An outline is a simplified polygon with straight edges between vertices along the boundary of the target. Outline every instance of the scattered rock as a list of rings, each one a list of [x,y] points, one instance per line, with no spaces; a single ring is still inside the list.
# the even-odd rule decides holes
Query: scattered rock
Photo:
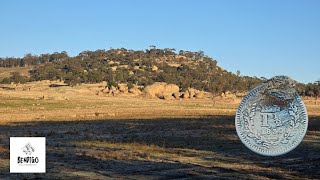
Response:
[[[113,96],[117,95],[121,92],[120,91],[116,89],[117,90],[112,90],[111,93]]]
[[[119,84],[119,88],[118,88],[120,92],[124,93],[128,93],[128,88],[126,84]]]
[[[180,67],[181,65],[182,64],[174,63],[168,63],[168,66],[175,67]]]
[[[135,87],[134,87],[130,89],[129,88],[129,92],[135,95],[141,95],[142,93],[142,92],[139,88]]]
[[[177,92],[173,93],[173,96],[177,99],[179,99],[181,95],[181,93],[180,92]]]
[[[185,100],[186,99],[190,97],[190,95],[188,91],[185,91],[182,96]]]
[[[195,94],[195,98],[199,99],[203,99],[205,94],[203,94],[205,93],[201,91]]]
[[[116,91],[118,89],[116,87],[112,86],[111,86],[110,90],[112,91]]]
[[[152,67],[152,71],[158,71],[158,67],[154,65]]]
[[[233,94],[229,91],[227,91],[226,90],[225,95]]]
[[[109,93],[109,91],[110,91],[108,87],[107,87],[101,91],[104,93]]]
[[[126,65],[120,65],[119,68],[128,68],[130,66]]]
[[[222,93],[220,94],[221,98],[226,99],[232,100],[234,102],[238,102],[236,103],[240,102],[240,101],[239,97],[238,99],[236,95],[229,91],[224,92],[226,93]]]
[[[112,72],[113,71],[116,71],[117,70],[117,66],[115,66],[111,67]]]
[[[187,90],[189,94],[189,98],[191,98],[195,97],[196,93],[200,92],[199,91],[195,89],[191,88],[188,88]]]

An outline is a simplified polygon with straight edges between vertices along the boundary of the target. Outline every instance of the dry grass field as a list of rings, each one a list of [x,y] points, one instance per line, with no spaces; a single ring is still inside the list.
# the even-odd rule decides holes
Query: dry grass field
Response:
[[[216,99],[165,100],[134,97],[129,95],[109,96],[97,96],[95,91],[100,85],[86,85],[75,87],[62,86],[50,88],[47,81],[23,85],[2,85],[0,89],[0,179],[46,178],[55,179],[154,179],[214,179],[320,179],[320,106],[315,104],[313,99],[305,99],[309,115],[309,126],[307,134],[303,142],[296,149],[285,155],[277,157],[266,157],[255,154],[246,148],[240,141],[236,133],[234,125],[234,116],[238,103],[227,100]],[[9,138],[13,136],[45,136],[47,140],[47,174],[9,174]]]

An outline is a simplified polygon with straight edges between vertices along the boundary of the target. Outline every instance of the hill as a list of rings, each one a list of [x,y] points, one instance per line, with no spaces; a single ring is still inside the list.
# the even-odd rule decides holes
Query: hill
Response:
[[[217,65],[217,61],[210,57],[205,55],[203,51],[194,52],[181,50],[178,52],[174,49],[169,48],[159,49],[152,45],[150,49],[142,50],[129,50],[124,48],[118,49],[88,51],[84,51],[71,58],[65,51],[59,53],[35,55],[29,54],[22,58],[0,58],[0,67],[12,68],[13,67],[30,67],[29,76],[18,72],[11,72],[11,76],[3,79],[2,83],[37,81],[44,80],[61,80],[71,86],[83,83],[98,83],[103,81],[107,81],[109,87],[113,86],[116,87],[120,84],[127,84],[129,88],[135,85],[142,87],[153,84],[156,82],[164,82],[178,85],[183,92],[188,88],[192,88],[217,94],[228,91],[233,92],[246,92],[264,81],[264,79],[246,76],[241,76],[239,70],[236,74],[227,71]],[[317,84],[311,84],[307,85],[302,84],[298,84],[297,90],[301,95],[316,96],[320,96],[320,86]]]
[[[65,52],[36,56],[29,54],[22,58],[2,58],[0,65],[4,67],[25,66],[33,66],[29,76],[24,81],[55,80],[62,80],[71,85],[75,85],[81,83],[94,83],[106,81],[113,85],[120,83],[127,83],[129,86],[134,84],[142,86],[153,84],[155,82],[164,82],[176,84],[183,89],[190,87],[215,93],[219,93],[223,91],[247,91],[262,81],[261,79],[250,77],[241,77],[225,70],[217,65],[217,61],[205,55],[202,51],[196,52],[185,51],[181,50],[177,54],[174,49],[157,49],[156,47],[142,51],[136,51],[124,49],[99,50],[93,51],[83,51],[78,56],[70,57]],[[18,74],[2,81],[6,83],[22,81]]]

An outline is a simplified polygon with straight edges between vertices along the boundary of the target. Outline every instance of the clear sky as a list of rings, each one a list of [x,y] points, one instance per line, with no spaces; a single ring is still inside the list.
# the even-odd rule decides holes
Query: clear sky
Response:
[[[94,0],[30,0],[26,1],[20,0],[2,0],[0,4],[0,57],[22,57],[25,53],[39,54],[65,50],[71,55],[75,55],[84,50],[106,49],[123,47],[131,49],[145,49],[152,45],[162,48],[166,47],[194,51],[203,50],[207,54],[217,60],[219,65],[228,70],[234,72],[240,70],[242,75],[247,75],[270,78],[275,75],[287,75],[301,82],[311,82],[320,79],[320,0],[314,0],[216,0],[157,0],[124,0],[120,1]]]

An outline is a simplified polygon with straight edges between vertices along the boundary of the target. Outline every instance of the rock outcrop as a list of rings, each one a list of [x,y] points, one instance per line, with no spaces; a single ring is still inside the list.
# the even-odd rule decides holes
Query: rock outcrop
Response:
[[[171,97],[174,98],[173,95],[175,93],[179,93],[179,88],[178,86],[174,84],[160,83],[155,83],[152,85],[148,85],[150,86],[145,87],[144,91],[146,94],[146,96],[153,97],[158,97],[164,99],[171,99]]]
[[[229,91],[224,92],[226,93],[221,93],[220,95],[222,99],[228,99],[232,101],[237,103],[241,101],[240,100],[236,95]]]
[[[173,92],[173,97],[176,97],[174,98],[179,99],[181,95],[181,93],[179,92],[175,92],[174,94]]]
[[[128,89],[127,84],[119,84],[118,87],[119,85],[118,90],[122,93],[128,93]]]
[[[137,86],[133,86],[135,87],[129,89],[129,93],[133,94],[134,95],[141,95],[142,93],[142,92]]]

